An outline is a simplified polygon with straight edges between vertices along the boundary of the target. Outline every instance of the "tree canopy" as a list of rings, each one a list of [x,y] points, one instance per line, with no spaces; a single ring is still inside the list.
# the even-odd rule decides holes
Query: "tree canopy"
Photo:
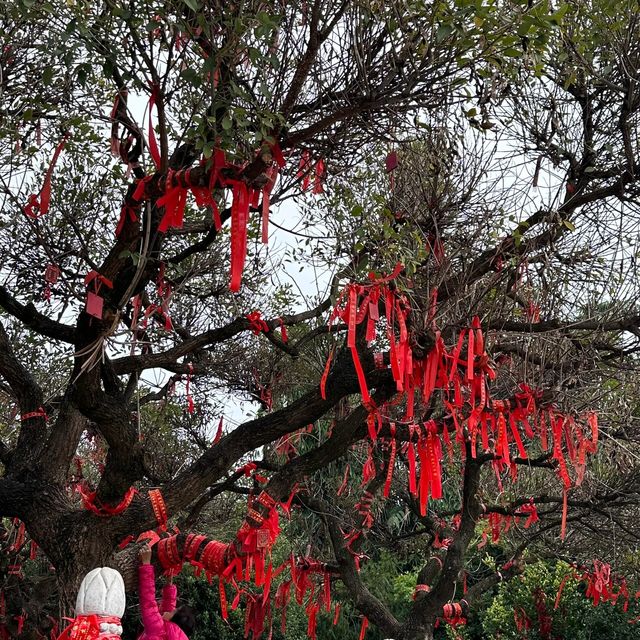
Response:
[[[544,559],[559,558],[570,565],[568,598],[582,585],[588,599],[635,607],[639,497],[637,374],[640,327],[636,259],[640,226],[638,142],[640,16],[636,3],[577,0],[571,3],[338,1],[225,3],[209,0],[66,2],[19,0],[0,8],[0,258],[0,392],[0,516],[5,517],[2,629],[12,637],[52,629],[44,599],[51,583],[35,577],[52,565],[61,609],[68,612],[83,574],[98,565],[116,566],[133,589],[138,545],[150,539],[157,567],[172,574],[189,564],[220,582],[221,616],[240,606],[246,634],[268,634],[291,598],[304,608],[308,634],[339,616],[336,593],[356,619],[361,640],[369,624],[386,638],[421,640],[461,626],[486,593]],[[398,595],[375,587],[376,575],[390,564],[414,583]],[[237,425],[242,401],[255,407]]]

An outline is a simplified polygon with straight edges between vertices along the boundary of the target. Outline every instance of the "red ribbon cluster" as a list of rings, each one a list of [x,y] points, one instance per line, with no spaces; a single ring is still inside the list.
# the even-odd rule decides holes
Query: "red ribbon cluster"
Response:
[[[105,623],[120,624],[120,618],[109,616],[88,615],[86,616],[78,616],[73,619],[72,624],[67,627],[58,638],[58,640],[96,640],[99,638],[102,640],[118,640],[121,636],[114,634],[100,634],[100,623]]]
[[[293,556],[276,570],[276,576],[287,566],[290,571],[290,579],[281,582],[276,593],[275,602],[276,606],[281,609],[281,628],[283,635],[286,631],[286,611],[290,598],[291,586],[294,587],[296,601],[299,605],[303,605],[307,593],[309,593],[305,610],[308,619],[307,634],[314,640],[316,636],[317,618],[318,613],[323,610],[330,612],[332,608],[331,597],[331,573],[326,564],[307,558],[295,558]],[[337,622],[339,613],[339,605],[335,605],[334,626]],[[319,576],[319,584],[313,579]]]
[[[443,606],[443,612],[442,617],[445,622],[451,626],[454,627],[461,625],[465,625],[467,621],[463,614],[463,610],[461,602],[465,602],[460,600],[460,602],[448,603]]]
[[[347,345],[351,351],[364,405],[371,409],[368,421],[370,440],[374,442],[382,422],[380,412],[372,403],[357,347],[357,327],[366,322],[364,337],[369,344],[376,340],[380,306],[384,304],[391,370],[398,390],[406,393],[407,406],[404,420],[409,421],[410,437],[406,450],[409,467],[409,490],[413,496],[419,496],[422,513],[426,513],[427,497],[442,498],[442,481],[441,470],[442,448],[441,436],[452,459],[453,451],[449,429],[453,429],[463,457],[469,442],[472,457],[476,457],[478,446],[495,457],[493,464],[500,485],[502,471],[507,467],[515,480],[517,472],[516,461],[511,451],[514,444],[520,459],[528,458],[523,436],[530,441],[538,438],[544,452],[552,445],[558,474],[564,486],[563,533],[566,520],[566,491],[574,484],[579,485],[583,478],[587,455],[596,452],[598,437],[597,414],[589,412],[579,420],[550,407],[538,408],[540,394],[523,383],[512,400],[491,399],[488,384],[497,377],[495,366],[490,360],[479,317],[473,318],[471,326],[460,331],[455,347],[449,350],[436,329],[434,346],[425,358],[414,359],[407,329],[409,306],[403,295],[388,284],[403,271],[399,263],[388,277],[378,278],[370,273],[371,284],[349,284],[339,297],[329,320],[329,327],[338,317],[347,324]],[[442,390],[444,405],[449,412],[448,423],[437,425],[432,422],[419,426],[412,423],[416,388],[421,393],[423,403],[427,403],[436,389]],[[333,353],[330,353],[320,384],[323,399]],[[536,508],[524,506],[523,512],[529,515],[527,527],[537,520]],[[571,480],[564,452],[575,469],[575,482]],[[417,481],[417,463],[419,459],[421,472],[419,485]],[[363,471],[363,480],[367,475],[369,459]]]
[[[392,373],[399,391],[408,389],[411,394],[414,386],[413,381],[412,351],[409,346],[406,322],[409,308],[406,299],[395,289],[390,288],[389,282],[397,277],[404,268],[399,262],[390,276],[377,279],[374,273],[370,274],[371,283],[366,285],[351,283],[340,294],[328,322],[330,327],[336,319],[341,318],[348,326],[347,345],[350,349],[361,392],[364,406],[372,406],[366,378],[361,364],[356,343],[357,327],[366,320],[365,340],[369,345],[376,340],[380,305],[384,303],[386,318],[386,335],[390,344]],[[399,328],[399,341],[396,343],[395,330],[396,322]],[[329,362],[324,370],[328,374]]]
[[[308,150],[304,150],[301,156],[298,173],[296,177],[302,180],[302,187],[303,191],[307,191],[311,185],[311,181],[313,177],[313,194],[320,194],[324,192],[323,182],[325,175],[325,166],[324,161],[320,159],[313,165],[310,154]]]
[[[125,511],[130,505],[134,497],[139,492],[132,486],[125,494],[123,498],[118,504],[114,506],[98,503],[96,498],[97,492],[88,490],[82,483],[77,483],[77,490],[81,497],[84,508],[101,517],[111,517],[119,514]]]
[[[168,516],[166,506],[160,490],[158,489],[153,489],[148,491],[148,493],[152,508],[157,521],[159,530],[162,531],[167,531],[167,526]]]
[[[262,235],[265,243],[268,235],[268,212],[270,204],[270,195],[276,180],[279,168],[284,166],[285,161],[278,144],[274,143],[271,147],[276,165],[269,168],[267,173],[268,179],[262,190],[253,189],[241,180],[224,177],[223,169],[233,169],[238,175],[244,167],[227,162],[224,151],[217,148],[212,156],[208,188],[191,182],[191,168],[175,171],[169,168],[163,185],[159,185],[164,194],[155,203],[165,209],[158,228],[158,232],[165,233],[171,228],[182,228],[188,192],[192,192],[199,207],[208,206],[212,209],[216,230],[221,228],[220,213],[212,192],[217,188],[232,188],[231,229],[231,256],[230,289],[233,293],[239,291],[247,250],[247,229],[250,207],[258,208],[261,192],[263,201],[262,207],[263,221]],[[153,92],[149,105],[149,148],[156,167],[160,167],[160,156],[151,119],[151,111],[157,98],[157,91]],[[147,191],[151,177],[141,179],[133,196],[134,201],[140,202],[150,197]],[[117,233],[123,228],[126,217],[134,215],[136,212],[123,209]]]
[[[268,325],[261,316],[261,312],[256,310],[250,313],[245,316],[250,324],[250,329],[254,335],[258,335],[261,333],[266,333],[270,331],[270,329]]]

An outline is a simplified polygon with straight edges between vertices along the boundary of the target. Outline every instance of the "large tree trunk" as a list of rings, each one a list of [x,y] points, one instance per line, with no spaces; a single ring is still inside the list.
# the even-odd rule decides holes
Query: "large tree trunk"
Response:
[[[409,623],[404,624],[401,629],[401,632],[395,640],[433,640],[434,634],[434,627],[431,623],[425,626],[414,626]]]
[[[99,566],[109,566],[114,564],[112,541],[103,534],[104,530],[99,521],[88,518],[86,513],[74,511],[64,490],[60,488],[49,485],[36,493],[35,498],[29,508],[20,515],[30,536],[38,545],[51,563],[56,573],[62,615],[72,615],[79,586],[86,573]]]

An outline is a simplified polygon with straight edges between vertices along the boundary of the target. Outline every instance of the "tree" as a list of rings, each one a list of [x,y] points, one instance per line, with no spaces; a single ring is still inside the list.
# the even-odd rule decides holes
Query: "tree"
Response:
[[[213,574],[260,565],[278,537],[274,504],[295,500],[295,524],[313,547],[290,563],[273,605],[282,604],[295,576],[299,594],[317,580],[342,583],[356,610],[389,638],[431,638],[438,619],[459,622],[479,594],[521,570],[527,546],[555,553],[562,528],[561,551],[580,561],[587,548],[605,553],[612,531],[624,549],[636,543],[635,376],[638,324],[635,258],[637,9],[606,2],[563,4],[554,11],[540,4],[322,2],[225,4],[212,1],[68,3],[63,7],[25,0],[2,8],[2,188],[3,200],[0,362],[6,417],[1,448],[0,515],[18,519],[55,569],[63,607],[69,608],[81,577],[95,565],[117,565],[132,585],[136,546],[118,546],[178,516],[190,530],[214,498],[250,494],[249,509],[235,538],[222,526],[208,545],[188,534],[161,537],[156,561],[168,570],[189,559]],[[381,545],[416,540],[402,554],[423,556],[414,601],[396,615],[364,582],[357,568],[366,553],[375,563]],[[532,520],[541,519],[492,570],[472,575],[464,603],[455,597],[469,550],[489,517],[494,540],[517,518]],[[301,230],[293,229],[289,256],[264,253],[257,240],[268,232],[269,209],[294,197],[302,211]],[[278,279],[289,259],[329,272],[325,295],[298,296]],[[218,436],[208,427],[227,394],[261,400],[259,415]],[[246,624],[257,634],[270,615],[269,580],[256,574]],[[305,600],[310,632],[328,593],[318,588]],[[186,383],[186,410],[171,408],[171,390]],[[354,479],[352,456],[363,464],[364,494]],[[605,451],[590,472],[584,467],[599,441]],[[85,474],[83,505],[72,490]],[[246,479],[265,476],[261,493]],[[156,385],[146,374],[162,371]]]

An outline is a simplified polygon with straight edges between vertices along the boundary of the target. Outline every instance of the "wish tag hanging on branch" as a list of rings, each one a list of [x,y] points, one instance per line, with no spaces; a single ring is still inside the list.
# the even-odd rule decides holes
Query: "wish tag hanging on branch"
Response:
[[[43,296],[46,301],[50,303],[51,295],[51,285],[57,282],[60,274],[60,270],[58,266],[54,264],[48,264],[45,270],[44,278],[46,284],[43,292]]]
[[[257,531],[257,535],[256,544],[258,549],[263,549],[269,547],[270,543],[270,539],[269,530],[264,528],[262,528]]]
[[[56,284],[60,275],[60,269],[57,265],[53,264],[48,264],[45,270],[45,282],[50,284]]]
[[[103,307],[103,298],[98,295],[94,293],[89,291],[87,294],[86,306],[85,309],[88,314],[98,319],[102,319]]]
[[[391,151],[387,156],[385,160],[385,168],[388,173],[393,171],[397,168],[399,163],[397,153],[396,151]]]

